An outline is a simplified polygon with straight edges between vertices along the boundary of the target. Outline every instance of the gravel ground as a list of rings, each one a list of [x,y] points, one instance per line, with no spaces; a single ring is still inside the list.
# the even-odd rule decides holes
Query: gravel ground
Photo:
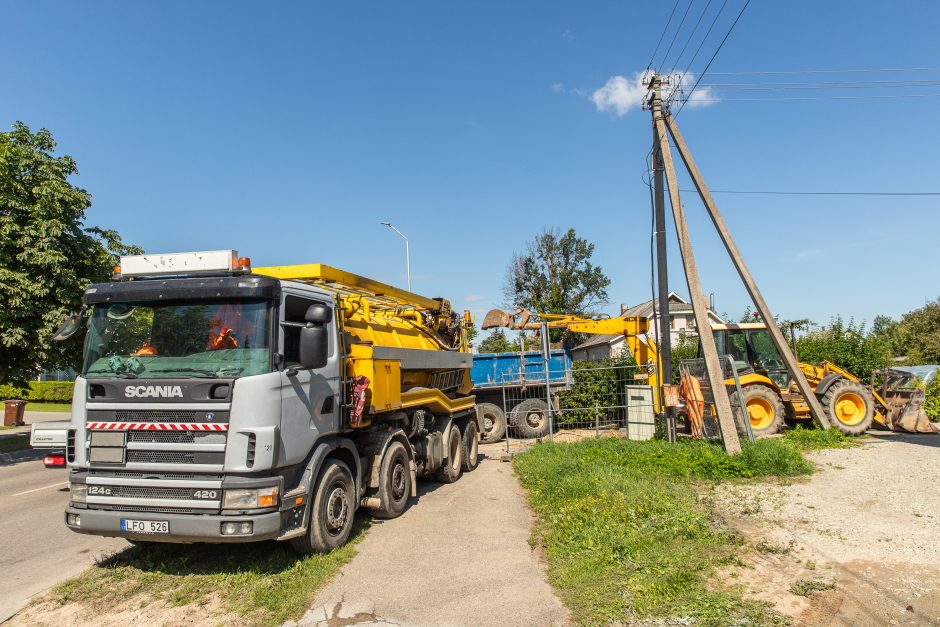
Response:
[[[940,492],[936,488],[936,479],[940,474],[940,435],[875,433],[860,448],[824,450],[809,455],[820,470],[805,482],[722,486],[718,498],[735,525],[758,546],[757,557],[744,569],[727,575],[741,578],[754,593],[804,625],[908,624],[913,625],[940,625]],[[801,579],[816,579],[835,584],[835,589],[802,597],[790,593],[790,584]]]

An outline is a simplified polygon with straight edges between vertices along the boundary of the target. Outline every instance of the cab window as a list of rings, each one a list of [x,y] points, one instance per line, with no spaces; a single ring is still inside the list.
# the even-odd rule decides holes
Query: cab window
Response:
[[[320,300],[316,300],[290,295],[286,295],[284,301],[284,321],[288,323],[304,324],[306,311],[312,304],[327,304]],[[283,336],[283,352],[286,366],[294,366],[300,364],[299,349],[300,328],[291,324],[282,326]],[[332,355],[334,344],[333,334],[330,334],[329,339],[330,354]]]

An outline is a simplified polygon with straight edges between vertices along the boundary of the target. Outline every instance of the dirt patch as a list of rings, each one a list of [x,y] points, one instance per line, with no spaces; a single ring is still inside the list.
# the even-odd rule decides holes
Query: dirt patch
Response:
[[[878,434],[862,447],[821,451],[809,455],[819,470],[808,481],[719,486],[716,490],[717,501],[733,525],[751,541],[754,549],[743,568],[728,569],[724,575],[739,578],[753,596],[771,602],[778,611],[793,618],[797,625],[857,625],[861,624],[940,625],[940,544],[937,531],[940,520],[940,493],[931,486],[932,479],[940,474],[940,435],[915,435]],[[797,595],[790,589],[800,580],[834,583],[836,589]]]
[[[173,606],[166,602],[136,595],[132,600],[121,602],[117,599],[115,605],[104,607],[99,603],[70,603],[64,604],[53,601],[36,601],[4,623],[5,627],[66,627],[93,624],[100,627],[126,627],[134,624],[164,627],[183,625],[195,627],[214,627],[218,625],[242,624],[245,618],[232,614],[226,614],[217,596],[211,596],[196,603],[180,606]]]

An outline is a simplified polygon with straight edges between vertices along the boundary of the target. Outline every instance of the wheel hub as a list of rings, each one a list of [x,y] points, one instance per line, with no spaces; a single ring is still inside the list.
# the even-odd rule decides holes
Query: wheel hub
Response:
[[[544,421],[544,414],[541,412],[535,411],[531,411],[526,414],[525,420],[527,424],[531,427],[536,429],[541,427]]]
[[[391,480],[392,496],[394,500],[398,501],[404,496],[406,483],[405,478],[405,473],[406,471],[401,463],[397,463],[393,468]]]
[[[774,412],[773,408],[767,401],[758,398],[748,401],[747,406],[747,410],[749,419],[753,428],[762,429],[767,428],[772,422],[774,418]]]
[[[838,420],[844,424],[851,425],[859,423],[864,417],[866,413],[866,409],[864,401],[860,396],[854,393],[847,393],[840,396],[835,403],[835,414]]]
[[[345,526],[348,514],[348,508],[346,496],[346,490],[342,487],[336,485],[330,493],[327,502],[327,526],[331,533],[339,532]]]

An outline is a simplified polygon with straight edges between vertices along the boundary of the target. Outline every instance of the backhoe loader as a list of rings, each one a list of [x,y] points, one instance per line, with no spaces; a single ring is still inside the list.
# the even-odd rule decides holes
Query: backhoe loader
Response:
[[[777,433],[787,421],[811,420],[809,408],[787,371],[763,323],[712,324],[719,355],[729,355],[735,364],[745,407],[755,436],[764,437]],[[885,386],[880,394],[847,371],[832,363],[825,361],[818,365],[799,362],[799,367],[814,390],[833,427],[847,435],[861,435],[876,422],[887,430],[914,432],[937,432],[923,409],[924,390],[896,392]],[[566,328],[572,331],[590,334],[623,334],[636,363],[646,368],[647,382],[654,389],[654,406],[660,411],[659,382],[662,375],[656,343],[646,335],[650,324],[645,317],[585,317],[551,314],[534,314],[521,308],[512,314],[499,310],[489,311],[482,324],[483,330],[499,327],[521,330],[538,330],[540,326],[536,319],[548,322],[550,328]]]

